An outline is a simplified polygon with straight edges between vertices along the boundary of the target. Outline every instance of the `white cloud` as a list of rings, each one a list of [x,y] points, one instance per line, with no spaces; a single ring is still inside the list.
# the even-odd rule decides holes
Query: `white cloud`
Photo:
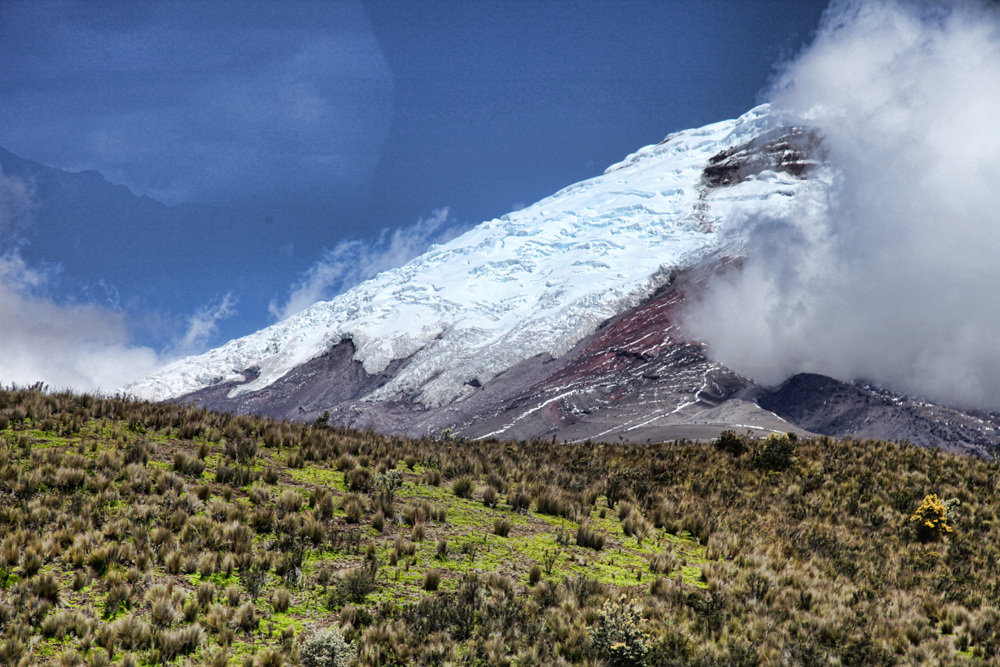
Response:
[[[188,324],[186,332],[171,350],[173,356],[181,357],[200,353],[204,351],[208,339],[218,331],[218,322],[236,314],[235,305],[236,301],[231,293],[227,293],[218,304],[209,304],[200,308],[188,318]]]
[[[110,390],[158,368],[162,362],[156,352],[149,348],[132,346],[124,315],[93,304],[64,306],[34,292],[46,285],[47,277],[27,266],[15,250],[0,257],[0,383],[32,384],[41,381],[54,388],[69,388],[86,391],[103,389]]]
[[[823,214],[804,212],[788,226],[764,219],[746,220],[752,242],[744,271],[715,281],[701,302],[691,308],[686,323],[690,332],[709,343],[715,358],[763,382],[774,384],[797,372],[819,372],[846,380],[868,379],[954,405],[1000,408],[1000,193],[1000,13],[994,5],[972,2],[929,3],[884,1],[833,2],[813,43],[781,72],[771,101],[819,129],[838,179],[829,210]]]
[[[54,274],[28,265],[18,251],[19,233],[29,225],[34,207],[30,187],[18,179],[0,174],[0,247],[8,247],[0,256],[0,384],[26,385],[43,382],[56,389],[68,388],[80,391],[109,391],[157,370],[177,357],[202,351],[218,321],[234,313],[234,301],[228,293],[219,303],[201,308],[188,319],[186,332],[163,352],[133,343],[128,316],[114,307],[115,294],[102,284],[111,308],[94,303],[60,304],[51,295]]]
[[[429,217],[420,219],[413,225],[390,232],[386,228],[375,242],[356,240],[342,241],[331,250],[325,250],[321,259],[308,270],[301,281],[294,285],[287,300],[282,305],[273,300],[269,306],[270,313],[280,321],[322,300],[328,300],[352,287],[385,271],[402,265],[427,251],[430,245],[445,243],[465,232],[470,226],[460,224],[450,219],[450,208],[435,209]]]

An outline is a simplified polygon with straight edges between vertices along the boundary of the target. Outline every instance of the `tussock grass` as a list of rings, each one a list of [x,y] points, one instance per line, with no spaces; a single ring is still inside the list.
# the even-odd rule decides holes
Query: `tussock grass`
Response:
[[[1000,497],[998,465],[988,461],[879,441],[800,440],[778,435],[757,441],[730,432],[712,444],[595,445],[419,439],[221,414],[195,408],[45,391],[34,387],[0,391],[0,664],[8,665],[296,665],[330,654],[334,664],[432,664],[785,665],[1000,664]]]

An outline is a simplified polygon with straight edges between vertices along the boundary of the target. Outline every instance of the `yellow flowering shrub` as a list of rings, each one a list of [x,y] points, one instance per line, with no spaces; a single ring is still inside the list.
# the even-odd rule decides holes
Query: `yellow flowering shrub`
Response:
[[[920,538],[925,541],[952,532],[952,528],[948,524],[948,507],[940,500],[936,494],[927,495],[921,505],[911,517],[910,522],[915,528]]]

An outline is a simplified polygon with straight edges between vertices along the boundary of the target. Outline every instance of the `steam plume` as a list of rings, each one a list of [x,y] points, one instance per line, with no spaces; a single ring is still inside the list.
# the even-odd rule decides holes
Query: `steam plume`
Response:
[[[717,359],[765,384],[776,384],[796,372],[818,372],[845,380],[868,379],[917,395],[964,407],[1000,408],[1000,14],[996,6],[977,2],[833,2],[812,44],[782,70],[770,95],[774,105],[820,130],[836,182],[829,201],[790,220],[747,219],[743,224],[750,240],[745,269],[711,284],[703,299],[691,307],[685,324],[693,335],[707,342]]]

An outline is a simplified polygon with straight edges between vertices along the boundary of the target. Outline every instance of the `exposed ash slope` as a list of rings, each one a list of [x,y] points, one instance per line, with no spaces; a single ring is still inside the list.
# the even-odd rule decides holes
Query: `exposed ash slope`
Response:
[[[921,446],[931,446],[981,455],[993,449],[1000,441],[1000,415],[984,412],[965,412],[914,399],[888,390],[863,383],[851,384],[816,374],[799,374],[790,378],[774,391],[761,395],[758,404],[804,429],[815,433],[840,437],[875,438],[893,440],[907,440]]]

